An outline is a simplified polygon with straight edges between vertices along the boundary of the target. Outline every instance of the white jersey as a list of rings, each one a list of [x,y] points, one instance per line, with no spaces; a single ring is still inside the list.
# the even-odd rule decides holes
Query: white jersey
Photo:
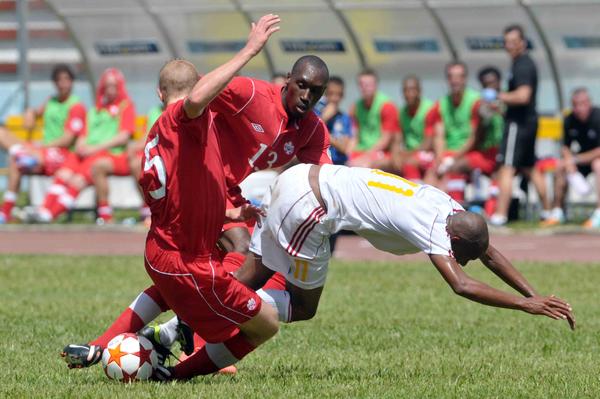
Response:
[[[453,200],[445,193],[431,186],[418,184],[395,175],[374,169],[360,168],[352,168],[334,165],[322,165],[319,177],[321,195],[327,206],[327,221],[330,225],[331,234],[341,230],[353,231],[367,239],[372,245],[381,250],[400,255],[422,251],[428,254],[451,255],[450,239],[446,229],[446,218],[455,212],[464,210],[462,206]]]
[[[313,289],[324,285],[330,257],[329,236],[343,229],[354,231],[365,238],[377,248],[398,255],[422,251],[426,253],[451,256],[451,241],[446,229],[448,215],[464,209],[446,194],[430,186],[417,184],[392,174],[372,169],[327,165],[321,167],[319,178],[320,190],[327,209],[322,208],[309,185],[309,172],[311,165],[301,164],[287,170],[277,178],[270,191],[263,199],[263,207],[267,214],[261,226],[254,229],[250,250],[261,257],[264,265],[273,270],[284,274],[289,282],[304,289]]]

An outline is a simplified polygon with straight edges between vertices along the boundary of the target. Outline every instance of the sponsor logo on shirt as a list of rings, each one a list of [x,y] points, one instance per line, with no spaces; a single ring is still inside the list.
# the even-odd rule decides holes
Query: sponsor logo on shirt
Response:
[[[294,151],[294,146],[292,142],[290,141],[289,141],[284,144],[284,152],[288,155],[292,155]]]
[[[255,131],[260,133],[264,133],[264,128],[259,124],[255,123],[251,123],[252,126]]]
[[[83,122],[81,118],[75,118],[71,120],[70,125],[70,130],[75,133],[77,133],[82,130],[83,126]]]
[[[588,138],[593,139],[595,139],[597,136],[597,134],[595,130],[593,129],[589,129],[588,132]]]
[[[252,310],[256,309],[257,304],[254,298],[250,298],[247,303],[247,309],[250,311],[254,311]]]

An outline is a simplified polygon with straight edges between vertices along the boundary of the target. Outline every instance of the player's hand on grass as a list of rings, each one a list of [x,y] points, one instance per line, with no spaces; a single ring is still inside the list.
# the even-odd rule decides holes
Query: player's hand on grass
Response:
[[[233,222],[241,222],[253,219],[256,221],[258,227],[261,227],[261,223],[260,218],[266,216],[266,213],[260,208],[250,204],[245,204],[240,207],[226,210],[226,219]]]
[[[247,49],[250,50],[253,56],[259,53],[262,49],[271,35],[281,29],[277,25],[281,20],[278,15],[268,14],[259,19],[256,23],[253,22],[246,46]]]
[[[524,303],[523,310],[531,314],[543,315],[557,320],[562,319],[566,320],[573,331],[575,328],[575,319],[571,307],[568,303],[561,299],[552,295],[547,297],[537,296],[526,298]]]

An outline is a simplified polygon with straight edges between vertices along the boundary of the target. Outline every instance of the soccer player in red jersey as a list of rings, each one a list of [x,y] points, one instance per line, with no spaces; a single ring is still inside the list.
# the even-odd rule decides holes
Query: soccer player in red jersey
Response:
[[[301,162],[317,164],[331,163],[328,153],[329,134],[323,122],[311,111],[325,90],[329,75],[325,63],[317,56],[303,56],[296,61],[283,87],[258,80],[244,77],[235,77],[225,90],[211,102],[211,110],[215,112],[214,124],[218,131],[222,156],[228,181],[230,203],[227,208],[232,208],[244,202],[237,184],[255,170],[285,165],[296,156]],[[140,294],[103,334],[88,344],[66,346],[65,351],[69,365],[86,367],[96,363],[94,353],[100,351],[112,337],[124,332],[137,332],[161,313],[168,309],[155,286],[151,286]],[[227,254],[223,262],[227,270],[236,270],[244,262],[245,254],[233,252]],[[285,281],[281,279],[269,283],[281,287]]]
[[[139,181],[152,212],[152,225],[146,242],[145,257],[146,270],[152,279],[164,305],[173,310],[197,333],[210,342],[214,342],[179,364],[172,371],[171,378],[182,379],[214,372],[220,368],[236,362],[278,331],[277,314],[271,306],[264,306],[256,293],[235,280],[213,257],[226,212],[226,181],[214,116],[209,104],[248,61],[260,51],[271,34],[278,30],[279,17],[270,14],[261,18],[252,28],[247,44],[232,60],[206,75],[196,83],[198,74],[192,64],[184,61],[171,61],[160,72],[160,91],[167,108],[151,130],[144,151],[144,171]],[[73,367],[95,361],[98,353],[95,349],[82,359],[76,351],[66,351],[67,360]],[[252,213],[253,207],[246,205],[239,212],[242,219]]]

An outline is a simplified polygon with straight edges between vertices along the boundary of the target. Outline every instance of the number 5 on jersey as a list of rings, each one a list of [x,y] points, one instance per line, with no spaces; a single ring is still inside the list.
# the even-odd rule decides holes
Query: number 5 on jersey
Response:
[[[146,172],[153,168],[155,169],[156,173],[155,175],[160,185],[156,190],[149,191],[149,195],[153,198],[158,200],[166,196],[166,179],[167,181],[166,171],[163,159],[158,155],[156,155],[151,158],[150,155],[150,151],[158,145],[159,139],[158,134],[156,137],[147,143],[144,149],[145,162],[144,163],[144,172]]]

